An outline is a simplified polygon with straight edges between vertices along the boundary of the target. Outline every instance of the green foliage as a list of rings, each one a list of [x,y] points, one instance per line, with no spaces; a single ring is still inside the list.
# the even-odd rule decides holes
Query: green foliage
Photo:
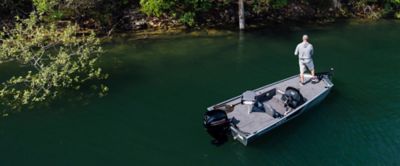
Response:
[[[388,0],[392,3],[398,5],[400,5],[400,0]]]
[[[215,19],[233,20],[237,15],[237,0],[0,0],[0,18],[11,20],[16,14],[24,17],[33,10],[44,16],[44,21],[53,22],[60,20],[68,20],[76,22],[86,28],[91,28],[105,32],[120,28],[124,30],[131,27],[132,18],[142,17],[142,14],[138,12],[139,10],[149,16],[162,17],[166,19],[170,18],[174,18],[187,25],[194,26],[202,21],[210,21],[219,22]],[[246,16],[250,21],[252,16],[256,16],[272,14],[285,15],[285,13],[280,13],[279,10],[288,6],[287,11],[291,11],[294,6],[301,8],[312,8],[322,12],[322,14],[329,13],[327,10],[333,7],[333,0],[245,0]],[[349,0],[345,2],[342,0],[342,12],[349,12],[343,15],[356,15],[362,17],[366,17],[379,18],[383,16],[396,17],[400,10],[400,0]],[[289,2],[293,5],[287,6]],[[311,10],[305,10],[306,13]]]
[[[174,5],[174,3],[173,1],[159,0],[140,0],[141,10],[148,15],[152,15],[159,16],[166,10],[170,9],[170,7]]]
[[[57,8],[61,6],[61,1],[55,0],[33,0],[33,4],[38,14],[43,16],[47,15],[46,19],[51,21],[54,20],[58,20],[62,18],[63,16],[63,11]]]
[[[256,13],[267,12],[269,8],[276,9],[280,9],[288,5],[288,0],[254,0],[254,3],[252,5],[252,10]]]
[[[39,18],[33,12],[28,19],[17,19],[14,29],[4,29],[0,34],[0,60],[4,63],[14,62],[23,66],[26,70],[24,74],[14,76],[0,85],[0,101],[2,105],[7,107],[12,110],[35,106],[38,103],[53,99],[59,95],[61,90],[68,88],[79,89],[81,85],[90,80],[106,79],[107,75],[103,74],[100,68],[96,67],[95,64],[102,51],[99,40],[93,32],[87,35],[85,34],[78,35],[79,27],[73,24],[70,24],[63,28],[57,28],[54,23],[43,24],[39,23]],[[107,88],[102,89],[107,91]]]
[[[177,18],[183,23],[188,25],[191,26],[195,25],[196,21],[196,16],[200,15],[202,12],[206,12],[213,7],[211,2],[208,0],[140,0],[141,10],[148,15],[159,16],[163,14],[169,15]]]
[[[257,13],[265,12],[267,11],[270,4],[271,0],[255,0],[254,3],[253,5],[252,3],[252,9],[255,13],[259,14]]]
[[[281,8],[287,5],[288,4],[288,0],[271,0],[271,2],[270,2],[272,7],[276,9]]]
[[[212,7],[212,5],[210,1],[208,0],[184,0],[184,5],[178,6],[180,5],[175,6],[175,8],[179,8],[181,9],[176,11],[172,12],[178,17],[181,22],[185,24],[190,26],[194,26],[195,25],[197,21],[196,19],[197,16],[201,16],[202,13],[209,11]]]
[[[38,13],[41,15],[45,13],[53,11],[54,6],[57,4],[57,1],[53,0],[33,0],[33,3]]]
[[[400,19],[400,12],[396,12],[394,16],[396,19]]]
[[[180,20],[181,22],[190,26],[193,26],[195,23],[195,19],[194,21],[195,15],[195,13],[191,12],[186,12],[188,13],[184,13],[180,18]]]

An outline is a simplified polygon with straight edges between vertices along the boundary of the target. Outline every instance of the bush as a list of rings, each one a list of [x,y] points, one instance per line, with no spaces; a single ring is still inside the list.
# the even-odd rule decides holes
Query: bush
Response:
[[[170,7],[174,5],[174,3],[173,1],[167,2],[164,0],[140,0],[141,10],[148,15],[152,15],[159,16],[163,13],[169,9],[170,9]]]
[[[99,40],[93,32],[87,35],[78,35],[79,27],[75,24],[70,24],[63,28],[57,28],[54,23],[41,24],[36,14],[32,13],[28,19],[17,19],[14,29],[4,29],[0,34],[0,58],[1,62],[13,62],[18,64],[27,70],[21,75],[16,75],[0,84],[0,102],[10,110],[17,110],[26,107],[32,107],[39,103],[52,99],[58,96],[61,90],[68,88],[79,89],[81,85],[90,80],[104,79],[108,76],[102,73],[101,69],[95,66],[97,60],[102,51]],[[103,93],[108,89],[103,85]]]
[[[178,19],[183,23],[188,25],[191,26],[195,25],[195,24],[197,20],[197,16],[201,15],[201,13],[206,12],[212,7],[212,3],[208,0],[182,0],[184,1],[176,0],[172,1],[162,0],[142,0],[140,1],[141,9],[142,11],[148,15],[156,16],[160,16],[161,14],[165,14],[171,16],[172,16]]]
[[[185,24],[191,26],[193,26],[195,23],[195,19],[194,21],[195,17],[195,13],[191,12],[186,12],[188,13],[184,13],[180,18],[180,21]]]

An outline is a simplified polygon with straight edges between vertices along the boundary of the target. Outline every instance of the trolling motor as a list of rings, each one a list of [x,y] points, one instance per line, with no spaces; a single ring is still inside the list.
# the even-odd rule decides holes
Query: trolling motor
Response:
[[[334,68],[330,68],[330,70],[326,72],[325,72],[316,73],[316,75],[319,80],[323,79],[323,77],[326,77],[330,80],[332,80],[332,78],[334,74]]]
[[[228,118],[227,114],[224,110],[214,109],[216,110],[207,111],[204,115],[203,123],[209,135],[213,137],[214,139],[212,142],[213,144],[218,145],[225,143],[228,139],[228,135],[230,130],[230,122]]]
[[[332,78],[334,74],[334,68],[330,68],[330,70],[325,72],[320,72],[315,74],[315,78],[314,76],[311,80],[312,84],[320,83],[318,82],[325,78],[330,79],[328,80],[332,80]]]

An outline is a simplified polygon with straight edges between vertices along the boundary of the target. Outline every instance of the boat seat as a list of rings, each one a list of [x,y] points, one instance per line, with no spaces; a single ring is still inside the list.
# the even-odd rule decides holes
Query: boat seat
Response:
[[[252,105],[256,103],[256,93],[253,91],[247,91],[243,93],[241,99],[241,103],[244,104],[248,105]]]
[[[283,117],[283,115],[277,111],[271,106],[268,104],[264,104],[264,108],[266,113],[272,117],[274,118],[278,118]]]
[[[261,103],[265,102],[269,100],[274,96],[276,95],[276,88],[272,88],[274,89],[269,90],[258,95],[253,91],[247,91],[242,94],[241,101],[242,104],[247,104],[251,105],[257,103],[257,102],[261,102]]]
[[[267,101],[273,98],[276,94],[276,89],[274,88],[270,90],[269,90],[258,95],[253,91],[247,91],[242,94],[242,99],[241,103],[248,106],[248,112],[249,114],[253,112],[264,112],[275,118],[280,116],[280,114],[274,110],[271,106],[263,104]]]
[[[274,88],[272,89],[267,91],[255,97],[257,101],[262,102],[268,101],[269,100],[273,98],[274,95],[275,97],[276,93],[276,88]]]

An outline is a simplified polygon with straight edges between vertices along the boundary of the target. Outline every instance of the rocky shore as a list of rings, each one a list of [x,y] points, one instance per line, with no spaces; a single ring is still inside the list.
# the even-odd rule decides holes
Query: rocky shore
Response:
[[[367,6],[363,8],[353,8],[349,6],[346,7],[343,5],[335,7],[334,6],[322,9],[323,8],[314,8],[307,4],[292,3],[280,9],[267,9],[258,13],[257,13],[252,10],[245,10],[246,24],[249,29],[262,26],[269,24],[302,23],[311,23],[324,24],[333,22],[338,19],[358,19],[373,20],[382,18],[385,13],[384,9],[375,5]],[[232,30],[237,29],[238,23],[238,14],[234,5],[223,10],[213,10],[208,13],[202,15],[197,18],[198,22],[194,26],[190,26],[183,24],[177,19],[171,16],[163,15],[156,17],[152,16],[148,16],[140,11],[139,9],[133,9],[125,12],[124,16],[120,21],[116,29],[112,29],[111,33],[108,30],[107,35],[109,35],[116,32],[136,32],[141,33],[148,32],[149,34],[166,32],[167,33],[181,31],[197,30],[210,28],[215,29],[227,29]]]

